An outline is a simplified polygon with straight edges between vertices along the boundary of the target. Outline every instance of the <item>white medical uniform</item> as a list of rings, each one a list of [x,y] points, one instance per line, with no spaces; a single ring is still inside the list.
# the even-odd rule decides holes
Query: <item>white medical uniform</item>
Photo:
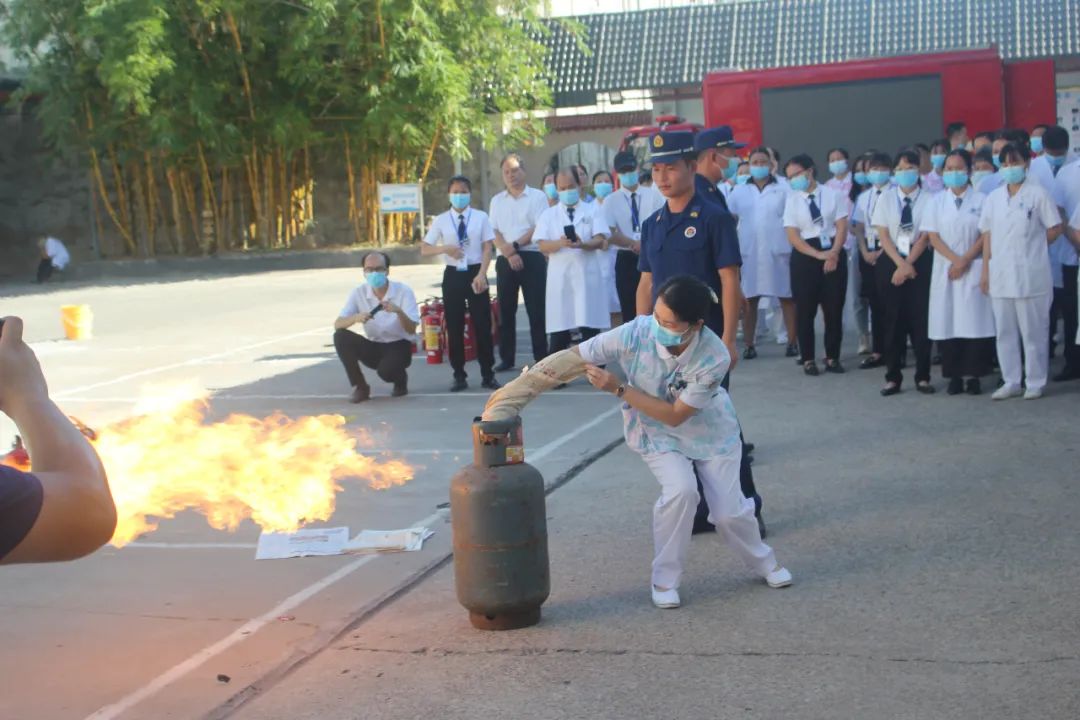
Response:
[[[610,328],[610,300],[603,274],[608,255],[602,251],[573,248],[562,248],[549,256],[546,289],[546,332],[552,333],[584,327],[598,329]],[[599,204],[579,202],[574,208],[573,224],[578,238],[583,241],[591,241],[597,235],[608,236],[610,232]],[[571,224],[566,206],[562,202],[543,211],[539,219],[533,237],[534,242],[557,240],[564,236],[564,227]]]
[[[790,262],[792,247],[787,238],[783,217],[788,190],[775,182],[770,182],[760,189],[751,181],[734,189],[727,201],[729,208],[739,221],[738,234],[743,264],[741,270],[741,283],[744,295],[750,298],[763,296],[781,298],[791,298]]]
[[[601,257],[601,266],[603,281],[608,297],[608,313],[619,313],[621,309],[616,286],[615,266],[618,247],[609,245],[607,249],[596,251]],[[604,207],[609,202],[613,195],[603,199],[597,199],[596,205],[599,205],[598,216],[603,219],[610,229],[611,224]]]

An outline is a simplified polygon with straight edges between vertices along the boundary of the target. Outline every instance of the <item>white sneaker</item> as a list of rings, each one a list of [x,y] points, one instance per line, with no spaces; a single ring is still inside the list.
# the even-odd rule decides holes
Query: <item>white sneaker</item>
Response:
[[[1004,385],[998,389],[990,396],[994,400],[1004,400],[1019,396],[1022,394],[1021,387]]]
[[[652,602],[657,608],[666,609],[680,608],[681,603],[677,589],[660,590],[654,584],[652,587]]]
[[[764,577],[768,585],[773,588],[781,588],[789,586],[793,583],[793,579],[791,573],[785,568],[779,565]]]
[[[1032,389],[1028,388],[1023,396],[1023,400],[1031,400],[1038,399],[1043,397],[1044,392],[1042,388]]]

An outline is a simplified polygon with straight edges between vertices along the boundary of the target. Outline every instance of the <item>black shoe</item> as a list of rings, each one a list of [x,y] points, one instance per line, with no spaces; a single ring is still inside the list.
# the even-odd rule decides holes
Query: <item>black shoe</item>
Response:
[[[883,356],[879,355],[876,356],[872,355],[865,358],[859,363],[859,369],[870,369],[879,367],[884,364]]]
[[[509,371],[514,369],[513,363],[509,362],[502,362],[494,368],[494,372],[498,373],[503,372]]]
[[[706,519],[695,517],[694,524],[692,530],[692,535],[706,533],[711,533],[716,531],[716,527]]]
[[[843,366],[837,360],[825,360],[825,373],[843,374],[846,372]]]
[[[981,382],[979,378],[969,378],[966,384],[966,392],[970,395],[980,395],[982,391],[981,386]]]
[[[1080,368],[1073,368],[1066,365],[1061,372],[1053,377],[1053,381],[1058,382],[1070,381],[1071,380],[1080,379]]]
[[[920,383],[916,383],[916,387],[917,391],[923,394],[934,394],[936,390],[933,385],[928,382],[922,382]]]
[[[901,387],[899,383],[889,383],[880,390],[880,394],[884,397],[886,397],[898,394],[901,392]]]
[[[406,380],[395,384],[394,385],[391,394],[392,397],[400,397],[404,396],[408,394],[407,384]]]
[[[365,385],[356,386],[351,395],[349,401],[355,404],[361,403],[370,399],[371,390],[369,386],[365,384]]]
[[[491,390],[496,390],[502,387],[500,383],[493,376],[483,380],[480,387]]]
[[[949,396],[961,394],[964,389],[963,379],[960,377],[952,377],[949,382],[946,391]]]
[[[743,359],[753,359],[757,357],[757,353],[755,347],[751,345],[745,348],[742,355]]]
[[[799,352],[797,344],[791,343],[787,345],[785,352],[785,357],[799,357]]]
[[[814,361],[808,361],[803,364],[804,373],[809,376],[818,376],[820,373],[818,367]]]
[[[465,378],[461,378],[459,379],[455,378],[452,383],[450,387],[450,392],[460,392],[468,388],[468,384]]]

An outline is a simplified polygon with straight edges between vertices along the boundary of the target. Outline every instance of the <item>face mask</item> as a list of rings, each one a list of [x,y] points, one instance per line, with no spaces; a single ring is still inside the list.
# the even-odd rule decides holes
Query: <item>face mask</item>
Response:
[[[1066,159],[1065,155],[1056,156],[1046,153],[1044,156],[1052,167],[1056,169],[1061,168],[1064,164]]]
[[[1043,151],[1043,140],[1042,136],[1035,136],[1030,138],[1030,148],[1033,153],[1039,153]]]
[[[750,179],[750,175],[746,174],[741,175],[736,175],[735,181],[737,185],[742,185],[747,184]]]
[[[1002,180],[1008,184],[1018,184],[1024,181],[1026,174],[1025,168],[1022,166],[1007,166],[1000,169]]]
[[[619,181],[621,186],[628,188],[636,187],[639,183],[639,178],[636,170],[619,174]]]
[[[867,178],[871,184],[878,186],[882,186],[888,183],[890,179],[890,175],[889,171],[883,170],[873,170],[867,173]]]
[[[453,208],[457,210],[463,210],[469,206],[471,199],[471,193],[451,193],[449,196],[450,203]]]
[[[768,177],[771,173],[771,169],[769,166],[751,165],[750,168],[750,176],[755,180],[762,180]]]
[[[563,190],[558,192],[558,195],[560,202],[567,206],[574,206],[580,201],[580,194],[578,188],[571,188],[573,189]]]
[[[897,170],[894,175],[897,185],[903,188],[913,186],[918,182],[919,176],[919,171],[916,169],[907,169],[903,170]]]
[[[374,271],[366,274],[366,281],[373,289],[380,289],[384,287],[388,284],[388,277],[387,272],[381,271]]]
[[[683,344],[685,333],[677,333],[661,326],[654,315],[652,319],[654,337],[659,344],[666,347],[673,347]]]
[[[978,187],[985,179],[993,174],[992,172],[983,170],[972,171],[971,178],[972,186]]]
[[[993,163],[996,168],[1000,169],[1001,167],[1001,161],[999,155],[994,154],[992,158]]]
[[[848,171],[848,163],[844,160],[837,161],[833,161],[829,163],[828,168],[832,175],[837,176],[844,174]]]
[[[738,169],[739,162],[737,158],[732,157],[727,159],[728,163],[724,171],[724,177],[729,180],[736,176]]]
[[[543,186],[543,189],[548,198],[553,200],[558,197],[558,193],[556,185],[553,183],[548,183]]]
[[[805,174],[801,174],[789,180],[790,187],[796,191],[804,191],[808,189],[810,184],[809,178]]]
[[[612,183],[601,182],[594,185],[594,192],[597,198],[603,199],[611,194],[614,188]]]
[[[943,154],[932,154],[930,157],[933,168],[940,170],[944,166],[946,159],[947,155]]]
[[[947,171],[942,174],[943,183],[948,189],[964,187],[968,181],[968,173],[964,171],[955,170],[953,171]]]
[[[867,185],[869,181],[867,173],[863,172],[854,172],[854,182],[859,185],[863,186]]]

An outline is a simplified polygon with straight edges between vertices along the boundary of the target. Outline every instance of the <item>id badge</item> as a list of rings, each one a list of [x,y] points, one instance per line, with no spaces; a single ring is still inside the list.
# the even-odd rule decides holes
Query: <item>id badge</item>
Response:
[[[875,233],[868,233],[866,236],[867,251],[872,252],[876,252],[878,248],[878,242]]]
[[[832,245],[832,239],[823,235],[819,237],[822,251],[831,249]]]
[[[913,232],[901,230],[898,234],[896,245],[898,251],[901,256],[906,257],[908,256],[911,250],[913,242]]]
[[[456,269],[459,272],[468,272],[468,264],[467,260],[463,258],[463,259],[457,262]]]

